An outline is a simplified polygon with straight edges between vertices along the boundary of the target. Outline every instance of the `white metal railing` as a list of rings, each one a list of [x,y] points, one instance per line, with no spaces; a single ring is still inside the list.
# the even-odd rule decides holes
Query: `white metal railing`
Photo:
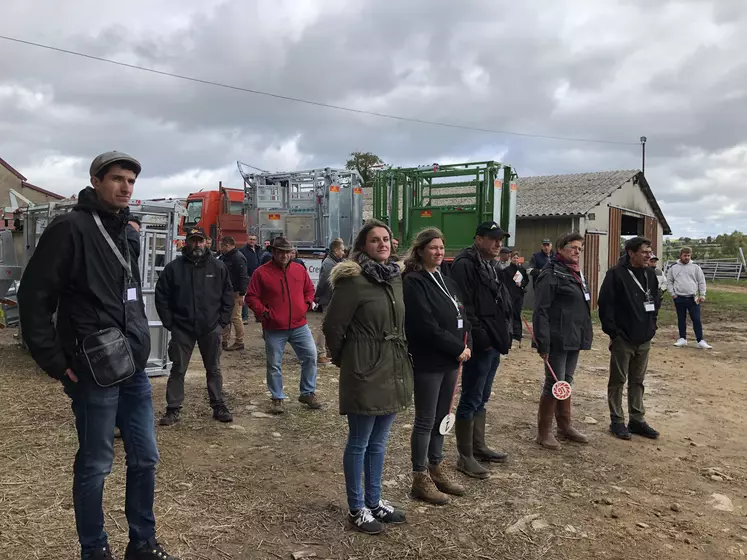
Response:
[[[729,279],[734,279],[738,280],[747,278],[747,266],[742,248],[739,248],[739,256],[731,258],[715,259],[710,259],[694,262],[699,265],[703,272],[705,277],[710,280]],[[671,261],[665,261],[663,269],[665,274],[669,267],[676,263],[676,259]]]

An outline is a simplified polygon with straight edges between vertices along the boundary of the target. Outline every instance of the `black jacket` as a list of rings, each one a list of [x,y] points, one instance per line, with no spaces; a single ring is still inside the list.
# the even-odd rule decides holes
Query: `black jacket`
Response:
[[[412,356],[415,373],[436,373],[452,371],[459,367],[458,356],[465,350],[465,334],[469,335],[470,328],[456,283],[451,279],[436,275],[439,281],[443,278],[449,293],[457,300],[460,310],[458,314],[455,306],[426,271],[407,272],[403,280],[403,292],[405,307],[405,328],[409,352]],[[458,317],[462,319],[462,328],[458,328]],[[471,348],[472,339],[468,336],[467,345]]]
[[[320,274],[315,290],[315,302],[322,308],[326,307],[330,303],[333,289],[329,281],[330,274],[335,265],[342,261],[344,259],[338,259],[330,253],[326,255],[322,262]]]
[[[138,260],[140,251],[139,234],[129,224],[129,208],[114,214],[102,206],[93,188],[89,187],[79,193],[78,203],[69,213],[56,217],[44,231],[24,272],[18,295],[18,301],[22,334],[34,360],[51,377],[61,379],[67,367],[73,369],[79,377],[87,371],[75,358],[79,342],[89,335],[101,330],[114,327],[125,333],[125,311],[127,315],[126,336],[130,344],[135,365],[138,370],[145,369],[151,349],[149,328],[142,297]],[[95,223],[92,214],[94,210],[98,212],[106,230],[124,257],[128,246],[133,279],[138,284],[136,300],[125,304],[125,271]],[[56,311],[56,326],[52,317]]]
[[[507,354],[512,344],[512,303],[502,272],[497,270],[492,263],[482,260],[475,246],[465,249],[456,257],[449,272],[450,276],[456,283],[463,298],[466,314],[466,319],[470,321],[475,353],[479,352],[492,346],[502,354]]]
[[[249,284],[249,276],[247,272],[247,262],[245,256],[237,249],[235,248],[227,253],[220,255],[219,260],[225,265],[228,270],[233,292],[245,295]]]
[[[250,277],[258,267],[262,264],[261,259],[264,251],[261,247],[256,245],[252,249],[248,244],[238,249],[246,259],[248,276]]]
[[[196,263],[184,254],[168,264],[159,278],[155,289],[155,303],[158,314],[165,328],[171,331],[175,326],[180,330],[198,337],[206,334],[215,329],[217,325],[224,327],[229,323],[234,306],[233,291],[227,267],[212,255],[206,255]]]
[[[552,258],[554,258],[556,253],[552,250],[549,255],[545,254],[544,251],[540,250],[532,255],[530,260],[529,267],[532,269],[530,273],[535,283],[542,270]]]
[[[582,285],[564,264],[553,258],[543,269],[535,284],[535,293],[533,323],[538,352],[590,350],[592,344],[593,332],[590,311],[590,305],[586,298],[588,288]],[[579,273],[577,278],[582,279]]]
[[[658,281],[652,268],[643,268],[635,269],[631,266],[628,258],[624,257],[619,264],[607,271],[599,295],[599,315],[603,331],[612,339],[621,336],[632,344],[642,344],[652,339],[656,333],[658,313],[661,303],[661,298],[658,288]],[[648,286],[655,311],[646,312],[644,306],[647,297],[631,276],[630,270],[639,275],[638,281],[644,289]]]
[[[524,296],[526,292],[526,287],[529,282],[529,276],[526,270],[522,265],[518,265],[511,263],[503,272],[506,279],[506,284],[513,299],[517,299]],[[520,285],[517,285],[514,279],[517,272],[519,272],[521,276]]]

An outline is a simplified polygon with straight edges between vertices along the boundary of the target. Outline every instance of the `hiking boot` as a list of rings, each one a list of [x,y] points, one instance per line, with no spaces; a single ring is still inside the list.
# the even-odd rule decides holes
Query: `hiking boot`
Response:
[[[659,432],[654,429],[650,426],[644,421],[640,421],[630,420],[628,424],[628,429],[630,433],[642,436],[651,439],[656,439],[660,436]]]
[[[327,366],[331,364],[330,359],[326,356],[319,356],[317,360],[317,364],[321,366]]]
[[[463,496],[465,493],[465,489],[462,485],[451,480],[442,464],[436,464],[430,463],[428,466],[430,477],[433,482],[438,489],[445,494],[448,494],[456,496]]]
[[[180,409],[167,409],[165,414],[159,421],[159,426],[169,426],[174,424],[180,421]]]
[[[404,511],[395,508],[387,500],[380,500],[378,506],[373,508],[369,508],[372,516],[376,519],[383,523],[390,524],[404,524],[406,520]]]
[[[612,434],[616,437],[620,439],[627,440],[631,440],[631,434],[627,427],[624,423],[618,422],[614,422],[610,424],[610,430]]]
[[[245,345],[242,343],[234,343],[234,344],[223,349],[228,352],[236,351],[240,351],[245,349]]]
[[[124,560],[180,560],[175,556],[169,555],[164,549],[156,540],[155,538],[151,538],[147,543],[142,546],[137,548],[130,542],[127,547],[125,554]]]
[[[114,556],[112,555],[108,544],[103,547],[88,551],[85,552],[82,556],[82,560],[114,560]]]
[[[475,458],[479,461],[502,463],[506,463],[508,456],[506,453],[495,451],[489,448],[485,442],[486,416],[486,410],[475,413],[474,419],[473,438],[473,453]]]
[[[214,419],[224,423],[232,422],[233,418],[228,408],[224,405],[219,405],[213,408],[213,417]]]
[[[410,494],[412,498],[421,500],[428,503],[436,505],[445,505],[449,503],[449,497],[444,493],[439,491],[427,471],[422,472],[413,472],[413,480]]]
[[[687,340],[684,338],[679,338],[674,344],[675,347],[683,347],[687,346]]]
[[[121,436],[121,431],[119,427],[115,427],[114,432],[114,438],[117,439],[121,439],[122,435]]]
[[[270,411],[273,414],[284,414],[284,404],[283,399],[272,399]]]
[[[355,512],[350,511],[347,517],[349,525],[354,529],[366,534],[373,535],[380,534],[384,529],[383,523],[374,518],[370,510],[364,508]]]
[[[571,397],[564,400],[558,400],[555,414],[558,428],[557,431],[558,439],[563,440],[568,440],[579,443],[585,444],[589,442],[589,437],[579,431],[572,426],[572,412]]]
[[[300,395],[298,399],[299,402],[305,404],[308,408],[313,410],[323,408],[321,403],[316,397],[315,393],[309,393],[304,395]]]
[[[563,448],[552,433],[552,425],[558,403],[554,396],[542,394],[540,400],[538,414],[538,434],[535,440],[536,443],[547,449],[554,450],[559,450]]]
[[[462,473],[470,477],[480,479],[487,479],[490,475],[488,470],[475,460],[473,453],[473,441],[474,419],[461,419],[457,418],[454,427],[456,437],[459,456],[456,467]]]
[[[704,340],[700,340],[697,344],[697,347],[700,349],[711,349],[714,348],[710,345]]]

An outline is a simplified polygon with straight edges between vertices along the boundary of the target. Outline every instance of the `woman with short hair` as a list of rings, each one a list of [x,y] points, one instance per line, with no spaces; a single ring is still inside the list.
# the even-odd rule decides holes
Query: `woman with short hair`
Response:
[[[405,308],[403,299],[401,270],[391,253],[391,230],[383,223],[375,220],[366,223],[358,234],[349,259],[336,265],[329,274],[333,292],[323,323],[323,329],[332,362],[340,367],[339,394],[339,413],[347,416],[349,431],[343,462],[349,511],[348,522],[355,529],[368,534],[379,534],[387,523],[405,523],[405,513],[381,498],[381,484],[386,446],[390,430],[396,415],[411,405],[413,390],[412,366],[408,356],[405,332]],[[362,482],[365,464],[365,492]]]
[[[558,380],[572,384],[580,352],[591,348],[593,334],[590,313],[590,295],[580,267],[580,256],[583,251],[584,237],[577,233],[568,233],[557,239],[556,253],[543,269],[536,281],[533,321],[537,351],[543,359],[550,364]],[[572,413],[571,398],[559,401],[553,396],[552,388],[555,381],[546,363],[545,368],[545,381],[540,400],[538,416],[538,430],[537,443],[548,449],[557,450],[562,447],[552,432],[553,415],[556,419],[558,438],[588,444],[588,437],[572,427]]]
[[[413,473],[411,497],[442,506],[449,502],[449,495],[464,495],[464,487],[451,480],[442,464],[444,437],[440,432],[440,422],[449,414],[456,385],[459,365],[471,357],[470,325],[466,320],[456,283],[441,274],[440,267],[444,257],[444,235],[437,228],[428,228],[418,234],[405,260],[404,284],[405,322],[409,351],[413,359],[415,406],[415,417],[411,440],[411,454]]]

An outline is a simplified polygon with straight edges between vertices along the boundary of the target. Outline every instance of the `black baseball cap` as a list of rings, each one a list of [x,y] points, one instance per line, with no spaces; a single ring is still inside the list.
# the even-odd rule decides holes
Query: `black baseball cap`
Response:
[[[196,227],[191,229],[187,232],[186,237],[188,239],[192,237],[199,237],[203,239],[207,239],[207,236],[202,228]]]
[[[551,245],[552,243],[550,239],[548,238],[546,238],[542,240],[541,244],[544,245]]]
[[[510,237],[510,235],[502,230],[502,228],[494,221],[488,221],[480,224],[476,229],[475,236],[488,237],[496,239],[502,239],[506,237]]]
[[[500,253],[507,253],[509,254],[513,252],[513,249],[505,246],[500,249]]]

